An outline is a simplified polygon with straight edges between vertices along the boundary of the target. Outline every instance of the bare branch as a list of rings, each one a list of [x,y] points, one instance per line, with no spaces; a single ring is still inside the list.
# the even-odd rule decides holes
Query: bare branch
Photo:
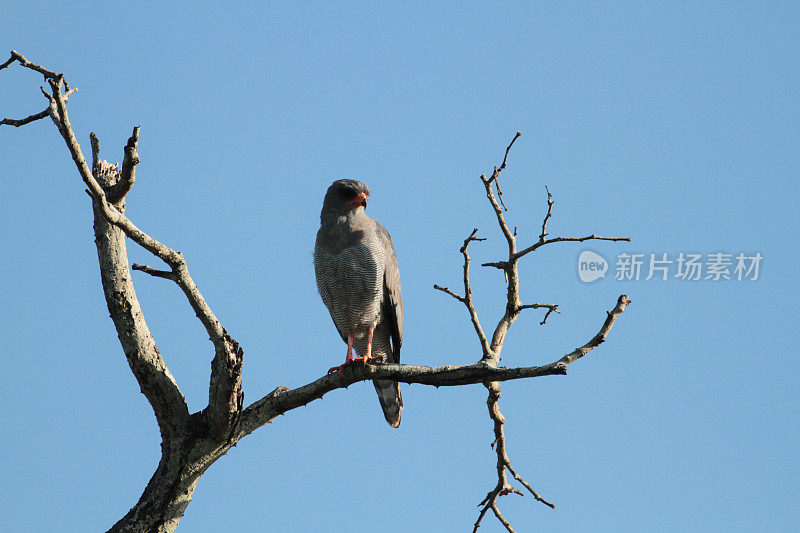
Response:
[[[607,312],[607,317],[599,332],[587,343],[561,358],[555,365],[568,365],[589,353],[590,351],[604,342],[608,333],[616,320],[631,302],[628,296],[623,294],[619,296],[618,300],[613,310]]]
[[[514,237],[516,233],[512,233],[507,224],[502,213],[501,205],[505,208],[504,204],[498,202],[491,188],[492,182],[498,182],[499,174],[505,169],[509,152],[516,140],[521,136],[521,132],[517,131],[514,137],[506,149],[503,161],[499,167],[495,166],[491,176],[487,179],[484,174],[480,178],[486,190],[487,197],[494,210],[500,226],[508,242],[510,253],[515,251],[516,242]],[[498,197],[502,195],[498,184]]]
[[[140,126],[134,126],[133,132],[124,149],[124,156],[119,178],[116,184],[107,191],[107,195],[110,202],[116,203],[127,195],[135,183],[135,167],[140,161],[137,150],[138,144]]]
[[[497,192],[497,197],[504,211],[508,211],[507,207],[506,207],[502,198],[503,193],[500,187],[499,179],[499,175],[506,166],[509,152],[515,141],[521,136],[521,132],[518,131],[506,149],[503,161],[500,167],[495,167],[491,176],[488,180],[490,184],[494,182]],[[514,235],[516,235],[516,231],[515,229]]]
[[[476,237],[477,228],[474,228],[470,235],[466,238],[463,245],[460,250],[464,258],[463,275],[463,279],[465,295],[463,302],[467,308],[474,328],[483,352],[483,357],[487,357],[490,349],[488,341],[480,323],[472,298],[472,292],[469,274],[470,257],[468,253],[468,246],[473,241],[482,241],[486,239]]]
[[[135,263],[131,266],[132,270],[141,271],[146,273],[154,277],[176,281],[175,275],[172,271],[168,271],[158,270],[145,265]]]
[[[67,102],[69,97],[72,93],[77,92],[77,88],[70,88],[66,81],[63,79],[63,75],[57,73],[29,61],[23,56],[14,50],[12,50],[9,59],[0,65],[0,70],[4,69],[16,61],[23,67],[36,71],[43,75],[45,80],[51,80],[61,77],[65,86],[65,92],[63,97]],[[0,121],[0,125],[11,125],[17,127],[22,126],[49,116],[53,108],[51,106],[46,109],[38,113],[36,113],[22,119],[14,119],[7,117]],[[52,97],[47,94],[42,87],[42,91],[52,103]]]
[[[533,496],[537,500],[555,510],[555,505],[545,500],[538,492],[533,489],[531,485],[520,476],[516,473],[511,464],[507,464],[506,467],[515,479],[521,483]]]
[[[17,127],[19,127],[43,118],[47,117],[49,114],[49,106],[48,108],[38,113],[34,114],[22,119],[12,119],[7,117],[1,120],[0,121],[0,125],[11,125]]]
[[[92,151],[92,172],[95,177],[98,170],[99,164],[100,159],[99,158],[100,151],[99,142],[98,138],[94,132],[90,132],[90,143]]]
[[[476,363],[470,365],[433,367],[391,364],[385,364],[349,367],[344,374],[337,372],[326,375],[306,385],[293,389],[281,387],[246,408],[242,415],[237,440],[250,433],[259,427],[272,421],[275,417],[298,407],[304,406],[334,390],[348,387],[356,382],[377,379],[388,379],[406,383],[412,383],[436,386],[455,386],[481,383],[487,380],[498,381],[565,374],[566,366],[547,365],[543,367],[522,367],[514,368],[496,367],[482,363]]]
[[[602,237],[594,234],[584,237],[558,237],[550,239],[546,238],[548,221],[552,217],[553,199],[548,187],[545,187],[547,194],[547,212],[543,220],[541,233],[537,242],[522,251],[517,251],[517,235],[516,228],[512,233],[491,188],[491,178],[487,179],[481,176],[486,191],[487,197],[495,213],[499,226],[507,241],[509,251],[508,260],[481,263],[483,265],[503,270],[506,277],[507,287],[507,299],[506,312],[497,324],[492,338],[491,351],[499,356],[505,337],[510,327],[524,308],[519,299],[519,289],[520,283],[518,267],[518,261],[527,254],[547,244],[559,242],[582,242],[587,240],[630,241],[630,237]],[[555,309],[550,308],[544,319],[540,324],[545,324],[547,319]],[[508,154],[509,146],[506,151],[506,158]]]
[[[554,307],[549,309],[543,318],[543,319],[540,323],[540,325],[545,325],[548,317],[549,317],[551,313],[555,311],[559,314],[561,314],[561,312]]]
[[[547,224],[552,215],[552,210],[554,203],[553,199],[548,187],[546,185],[545,187],[547,194],[547,202],[548,208],[542,224],[542,229],[541,233],[539,237],[540,241],[544,241],[547,234],[546,229]]]
[[[50,79],[55,79],[61,75],[29,61],[23,56],[13,49],[10,53],[11,57],[0,66],[0,71],[10,65],[17,60],[22,67],[31,69],[43,75],[45,80]],[[67,90],[69,90],[69,86],[67,85]]]
[[[614,241],[612,242],[622,241],[631,242],[631,237],[602,237],[594,234],[583,237],[558,237],[541,241],[538,241],[534,244],[516,253],[515,256],[518,259],[539,248],[544,245],[560,242],[583,242],[589,240],[593,240]]]
[[[128,266],[128,258],[124,233],[102,216],[98,204],[93,202],[95,239],[100,267],[101,280],[107,305],[128,363],[143,393],[153,409],[165,443],[176,443],[182,438],[189,421],[188,407],[175,379],[166,364],[148,327],[134,288]]]
[[[548,310],[543,319],[540,323],[540,325],[544,325],[547,319],[551,313],[555,312],[561,315],[561,311],[558,308],[558,304],[541,304],[536,303],[532,304],[525,304],[519,307],[520,311],[526,309],[530,309],[547,308]]]
[[[14,51],[11,52],[11,57],[6,61],[4,63],[0,64],[0,70],[1,70],[7,67],[15,61],[16,59],[15,54],[17,53]]]
[[[487,405],[490,417],[493,421],[495,438],[492,444],[497,456],[496,470],[497,468],[498,481],[496,485],[479,504],[482,508],[475,523],[473,532],[477,531],[487,510],[491,508],[495,515],[508,531],[513,531],[510,524],[500,512],[496,501],[502,496],[513,493],[523,495],[508,482],[506,470],[512,473],[513,477],[524,485],[537,500],[552,508],[556,507],[541,497],[527,482],[512,469],[509,456],[506,451],[506,443],[504,429],[505,418],[499,410],[499,401],[501,394],[501,388],[497,381],[486,384],[489,394],[487,400]]]
[[[499,261],[495,262],[490,262],[482,263],[481,266],[488,267],[492,267],[505,271],[508,267],[508,263],[504,261]]]
[[[439,286],[436,284],[434,284],[433,287],[436,290],[438,290],[443,292],[451,296],[460,302],[464,303],[465,301],[464,297],[458,295],[448,288]]]
[[[507,163],[507,159],[511,148],[517,139],[522,135],[520,131],[517,131],[514,137],[509,144],[506,149],[503,161],[499,167],[495,167],[493,172],[491,176],[488,181],[491,182],[497,179],[499,175],[506,167]]]
[[[447,288],[434,285],[434,289],[442,291],[458,300],[466,306],[470,316],[470,318],[483,351],[483,359],[489,358],[489,346],[488,341],[480,323],[477,313],[472,300],[472,292],[469,274],[469,266],[471,259],[468,253],[468,247],[471,242],[476,241],[483,241],[486,239],[476,237],[478,229],[474,228],[470,235],[464,241],[460,251],[464,258],[463,272],[464,296],[463,298]]]
[[[221,325],[190,276],[183,255],[141,231],[114,202],[119,203],[134,182],[134,166],[138,161],[136,146],[138,139],[138,127],[135,128],[126,148],[122,174],[117,182],[107,189],[115,195],[109,198],[107,191],[96,179],[86,161],[70,123],[66,105],[69,94],[75,91],[66,84],[63,74],[58,74],[31,63],[15,52],[11,55],[22,65],[44,74],[52,91],[52,95],[42,91],[50,102],[49,113],[66,143],[78,170],[102,214],[108,221],[121,229],[129,238],[161,259],[169,265],[174,275],[174,280],[182,289],[195,313],[203,324],[215,348],[209,391],[209,406],[206,411],[210,419],[212,431],[216,434],[228,434],[232,424],[239,414],[239,393],[241,389],[241,366],[237,343],[235,350],[231,351],[235,343]],[[93,156],[99,153],[99,144],[94,137]]]
[[[511,231],[503,213],[507,208],[503,202],[498,178],[499,174],[505,167],[509,151],[515,140],[521,135],[519,131],[507,148],[502,164],[494,169],[490,178],[480,176],[488,199],[495,213],[498,224],[507,241],[508,249],[508,259],[488,262],[481,265],[497,268],[504,272],[507,286],[507,297],[506,310],[495,328],[489,352],[485,353],[483,362],[489,365],[497,365],[505,338],[510,327],[524,309],[547,308],[547,312],[540,324],[544,325],[552,312],[560,313],[556,304],[522,304],[519,297],[520,283],[518,264],[520,258],[539,247],[552,242],[569,241],[580,241],[592,239],[609,240],[631,240],[626,238],[606,238],[593,235],[586,238],[565,238],[547,239],[547,224],[552,216],[553,200],[549,188],[545,187],[547,194],[547,211],[543,220],[539,241],[521,252],[517,252],[517,228]],[[553,508],[552,504],[543,499],[512,467],[505,448],[504,418],[499,409],[500,387],[499,380],[484,383],[489,393],[487,404],[490,417],[494,423],[495,439],[493,443],[497,456],[498,482],[480,504],[481,509],[472,531],[477,531],[489,508],[508,531],[514,531],[507,519],[500,512],[497,501],[501,496],[512,493],[522,494],[508,483],[506,469],[539,501]],[[566,365],[587,353],[604,340],[603,332],[610,326],[629,301],[626,296],[621,296],[614,311],[610,312],[600,332],[587,344],[547,366],[548,370],[566,370]],[[497,188],[497,197],[493,194],[492,182]]]
[[[515,237],[505,220],[501,206],[501,205],[497,200],[492,189],[492,180],[496,180],[496,177],[486,179],[485,174],[480,176],[480,178],[486,190],[486,196],[495,212],[496,217],[501,230],[506,238],[509,248],[512,253],[516,251],[516,242]],[[498,168],[495,168],[495,173],[499,174]]]
[[[556,308],[558,308],[558,304],[543,304],[536,303],[532,304],[524,304],[519,307],[520,310],[529,309],[548,308],[551,312],[554,311],[560,314],[560,311]]]
[[[19,127],[53,115],[55,108],[55,102],[50,94],[48,93],[40,86],[41,91],[50,102],[50,104],[47,108],[40,112],[21,119],[14,119],[7,117],[1,120],[0,121],[0,126],[5,125],[11,125],[15,127]],[[63,95],[64,101],[68,102],[70,95],[78,91],[78,87],[75,87],[66,91]]]
[[[303,386],[293,389],[282,386],[247,407],[242,414],[240,426],[235,441],[263,425],[272,421],[275,417],[298,407],[304,406],[334,390],[348,387],[355,382],[377,379],[383,379],[434,386],[454,386],[548,376],[566,374],[567,366],[579,358],[574,355],[580,351],[584,355],[602,342],[599,338],[605,339],[614,322],[631,301],[623,294],[614,309],[608,315],[601,329],[587,344],[551,363],[543,366],[508,368],[495,366],[482,362],[467,365],[434,367],[391,364],[350,366],[344,374],[337,372],[329,374]]]

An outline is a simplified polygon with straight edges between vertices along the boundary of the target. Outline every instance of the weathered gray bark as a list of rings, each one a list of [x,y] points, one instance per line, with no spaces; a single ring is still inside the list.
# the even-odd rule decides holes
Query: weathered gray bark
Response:
[[[139,382],[142,391],[154,409],[162,437],[162,457],[157,469],[138,503],[113,527],[111,531],[150,531],[167,532],[174,531],[189,501],[199,476],[186,476],[186,472],[197,470],[189,468],[190,451],[196,446],[195,423],[198,417],[190,417],[186,403],[175,380],[163,360],[147,325],[136,295],[131,278],[124,233],[105,218],[96,201],[93,201],[94,231],[104,295],[121,344],[131,369]],[[124,214],[124,198],[116,207]]]

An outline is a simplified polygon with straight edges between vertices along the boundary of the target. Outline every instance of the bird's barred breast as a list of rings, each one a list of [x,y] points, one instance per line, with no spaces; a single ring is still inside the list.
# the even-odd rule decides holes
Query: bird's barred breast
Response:
[[[337,327],[342,331],[351,331],[358,334],[370,326],[374,326],[378,319],[383,292],[383,278],[386,260],[376,238],[368,239],[342,250],[338,254],[318,247],[315,251],[315,267],[318,286],[324,302],[328,308]]]

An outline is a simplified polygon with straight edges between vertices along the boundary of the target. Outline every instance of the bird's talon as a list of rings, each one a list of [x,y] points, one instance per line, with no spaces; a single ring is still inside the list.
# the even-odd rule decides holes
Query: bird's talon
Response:
[[[364,365],[373,363],[377,362],[380,363],[383,359],[383,355],[372,355],[368,356],[362,356],[357,358],[352,361],[353,364],[364,364]]]

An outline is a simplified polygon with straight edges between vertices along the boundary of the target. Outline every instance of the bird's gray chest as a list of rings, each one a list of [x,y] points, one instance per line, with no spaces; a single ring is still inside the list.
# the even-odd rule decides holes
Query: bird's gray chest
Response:
[[[355,332],[365,327],[374,326],[378,321],[383,293],[383,278],[386,261],[376,240],[368,238],[357,244],[343,249],[337,253],[318,246],[315,250],[315,266],[318,288],[324,302],[328,308],[338,329],[345,332]]]

